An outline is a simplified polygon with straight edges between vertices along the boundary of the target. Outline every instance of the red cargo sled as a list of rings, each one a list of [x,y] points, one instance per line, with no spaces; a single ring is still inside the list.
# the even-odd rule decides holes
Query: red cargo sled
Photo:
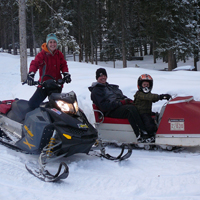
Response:
[[[156,134],[155,141],[154,145],[176,146],[189,147],[196,146],[200,146],[200,101],[195,101],[193,96],[188,96],[184,97],[177,97],[171,100],[164,104],[159,115],[157,123],[158,123],[158,129]],[[99,136],[103,142],[118,143],[137,144],[137,142],[135,134],[127,119],[120,119],[105,117],[101,111],[93,104],[94,113],[96,122],[95,125],[98,131]]]

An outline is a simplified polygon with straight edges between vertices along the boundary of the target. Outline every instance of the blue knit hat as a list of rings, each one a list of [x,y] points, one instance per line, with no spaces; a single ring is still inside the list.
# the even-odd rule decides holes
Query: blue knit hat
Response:
[[[48,44],[49,40],[53,39],[54,40],[58,43],[58,40],[55,34],[51,33],[47,35],[46,40],[46,44]]]

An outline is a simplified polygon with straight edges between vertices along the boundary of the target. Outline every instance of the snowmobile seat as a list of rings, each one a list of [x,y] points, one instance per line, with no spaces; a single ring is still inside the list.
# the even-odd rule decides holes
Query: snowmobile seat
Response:
[[[28,103],[28,101],[24,100],[17,100],[12,103],[11,110],[8,112],[7,117],[8,117],[13,120],[18,122],[21,123],[24,121],[25,117],[26,114],[32,110],[29,106]]]
[[[92,104],[95,117],[96,124],[97,123],[101,123],[116,124],[130,124],[128,120],[128,119],[113,118],[109,117],[105,117],[102,111],[94,104]]]
[[[12,104],[15,100],[3,100],[5,101],[0,101],[0,113],[7,114],[11,108]]]

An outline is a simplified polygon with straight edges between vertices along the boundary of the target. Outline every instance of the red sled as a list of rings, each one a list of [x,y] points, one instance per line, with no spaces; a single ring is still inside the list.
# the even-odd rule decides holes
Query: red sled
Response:
[[[9,111],[10,111],[12,104],[15,100],[3,100],[5,101],[1,101],[0,104],[0,113],[7,114],[8,112]]]
[[[200,119],[200,101],[195,101],[193,96],[186,96],[184,97],[177,97],[171,100],[164,104],[159,115],[157,122],[158,129],[156,133],[154,145],[164,146],[168,146],[167,149],[169,149],[175,146],[183,147],[187,147],[200,146],[200,125],[199,127]],[[99,135],[103,142],[116,143],[137,144],[137,140],[134,132],[127,119],[120,119],[105,117],[101,111],[93,104],[94,113],[96,122],[95,125]]]

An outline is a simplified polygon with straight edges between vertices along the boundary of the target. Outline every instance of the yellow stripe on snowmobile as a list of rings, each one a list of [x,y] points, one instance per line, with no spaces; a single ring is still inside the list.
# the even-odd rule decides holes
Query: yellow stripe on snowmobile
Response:
[[[32,137],[34,136],[31,131],[30,131],[26,125],[24,127],[28,134]]]
[[[64,136],[68,139],[71,139],[72,137],[70,135],[64,134],[62,135]]]

